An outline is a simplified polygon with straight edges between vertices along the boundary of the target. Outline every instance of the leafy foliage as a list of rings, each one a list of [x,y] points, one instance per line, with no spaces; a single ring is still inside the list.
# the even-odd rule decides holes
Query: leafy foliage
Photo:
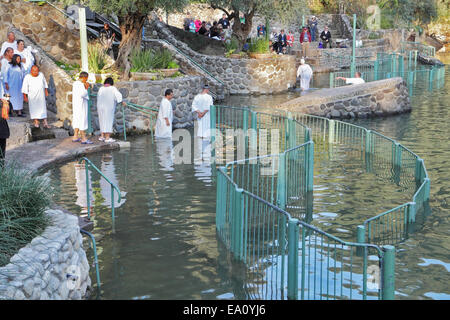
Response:
[[[174,61],[172,53],[168,49],[150,50],[144,50],[134,49],[131,55],[131,63],[132,65],[131,72],[151,72],[157,69],[174,69],[179,68],[179,65]]]
[[[18,250],[26,245],[35,237],[41,234],[48,225],[49,221],[45,213],[46,208],[50,205],[53,192],[51,185],[47,179],[39,176],[35,173],[20,169],[17,165],[11,164],[6,164],[4,168],[0,168],[0,266],[7,264],[9,260]]]
[[[269,40],[267,40],[264,38],[258,38],[256,39],[252,39],[252,40],[249,47],[249,52],[255,53],[259,53],[261,54],[266,53],[270,53],[269,44],[270,46]]]
[[[89,43],[88,46],[88,62],[89,70],[94,73],[98,74],[102,73],[103,68],[107,65],[107,61],[108,55],[107,57],[106,51],[100,44],[94,43]]]

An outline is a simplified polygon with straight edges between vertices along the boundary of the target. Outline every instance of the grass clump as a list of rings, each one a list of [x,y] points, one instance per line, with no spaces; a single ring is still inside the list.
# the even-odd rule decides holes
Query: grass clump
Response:
[[[108,63],[108,56],[105,49],[99,44],[97,43],[89,43],[88,46],[88,62],[89,70],[94,73],[98,74],[102,73],[102,71]]]
[[[255,40],[254,38],[250,43],[249,48],[249,52],[254,53],[264,54],[265,53],[270,53],[269,45],[269,40],[267,40],[264,38],[258,38]]]
[[[53,192],[51,185],[47,179],[29,171],[21,169],[16,165],[12,164],[5,164],[3,168],[0,166],[0,267],[8,264],[11,257],[15,254],[23,247],[30,243],[32,239],[42,234],[45,229],[49,224],[49,218],[46,216],[45,211],[51,203],[51,199]]]
[[[161,49],[155,50],[150,49],[144,50],[136,49],[132,51],[130,59],[132,65],[131,72],[155,72],[155,69],[174,69],[179,68],[179,66],[174,59],[172,54],[169,50],[165,49]]]

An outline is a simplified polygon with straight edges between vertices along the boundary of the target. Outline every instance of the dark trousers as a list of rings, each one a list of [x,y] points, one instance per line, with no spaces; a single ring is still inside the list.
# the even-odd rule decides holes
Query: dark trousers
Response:
[[[5,159],[6,145],[6,139],[4,139],[0,138],[0,168],[3,167],[4,157]]]

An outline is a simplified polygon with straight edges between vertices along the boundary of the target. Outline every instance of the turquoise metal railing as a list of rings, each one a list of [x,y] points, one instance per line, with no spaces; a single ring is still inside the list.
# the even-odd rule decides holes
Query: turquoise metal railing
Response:
[[[85,166],[86,178],[86,188],[87,198],[88,216],[89,220],[91,212],[90,197],[90,191],[89,170],[92,169],[96,172],[107,181],[110,185],[111,189],[110,188],[111,196],[111,209],[112,225],[112,229],[115,233],[115,200],[114,191],[116,191],[118,195],[118,204],[121,200],[121,193],[119,188],[113,183],[88,159],[89,158],[84,157],[78,161],[80,163],[84,162]]]
[[[99,267],[97,251],[95,238],[92,234],[87,231],[83,229],[80,229],[80,232],[87,235],[90,239],[92,243],[92,247],[94,256],[94,260],[96,271],[97,289],[99,294],[101,291],[101,284],[99,271]]]
[[[295,299],[299,298],[306,299],[367,299],[371,298],[394,299],[394,262],[395,250],[392,246],[379,247],[374,244],[345,242],[307,223],[302,215],[298,215],[301,219],[292,218],[299,206],[299,200],[308,198],[308,193],[312,193],[313,165],[313,140],[335,144],[341,141],[358,141],[359,153],[365,146],[365,139],[356,134],[365,130],[356,126],[347,128],[343,124],[319,117],[312,117],[307,120],[317,128],[317,132],[312,131],[295,119],[295,115],[288,116],[261,114],[241,108],[213,107],[211,113],[211,125],[213,129],[225,130],[235,125],[239,128],[251,127],[260,130],[275,128],[278,134],[272,133],[268,140],[277,144],[284,152],[233,161],[218,169],[217,180],[217,192],[216,225],[219,236],[237,259],[243,261],[247,265],[250,287],[246,288],[250,297],[266,299]],[[381,285],[371,285],[368,269],[372,267],[378,268],[382,277]],[[369,266],[369,261],[377,260],[374,265]],[[345,138],[347,134],[354,137],[349,139]],[[265,139],[259,137],[259,144]],[[303,120],[309,117],[302,115]],[[249,126],[248,119],[252,119]]]
[[[417,51],[421,54],[428,57],[434,57],[435,55],[435,47],[422,44],[423,43],[415,42],[414,42],[405,41],[401,42],[401,52],[403,53],[409,51]]]

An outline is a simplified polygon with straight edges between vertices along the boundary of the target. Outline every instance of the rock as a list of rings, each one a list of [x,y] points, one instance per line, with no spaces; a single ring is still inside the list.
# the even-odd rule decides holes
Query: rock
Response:
[[[332,118],[340,118],[341,114],[340,112],[336,110],[332,110],[330,114]]]
[[[21,291],[16,291],[15,295],[14,296],[14,300],[25,300],[26,298],[23,292]]]
[[[33,292],[34,286],[34,281],[30,279],[30,280],[25,281],[24,286],[23,284],[23,289],[25,293],[28,297],[32,297],[31,296]]]

